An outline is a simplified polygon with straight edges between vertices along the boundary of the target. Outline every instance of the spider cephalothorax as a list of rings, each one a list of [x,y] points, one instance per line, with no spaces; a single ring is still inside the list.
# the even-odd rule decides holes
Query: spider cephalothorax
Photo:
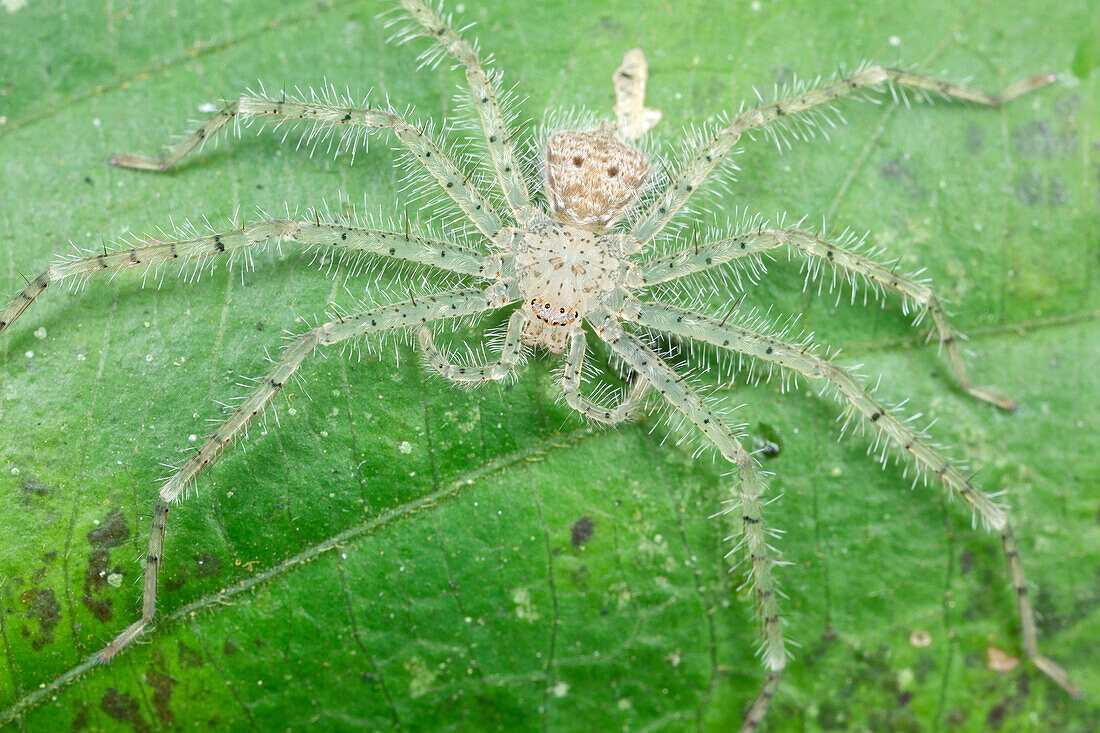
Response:
[[[166,267],[245,251],[272,239],[335,258],[345,257],[435,273],[438,287],[411,288],[406,300],[344,312],[294,337],[271,369],[158,491],[148,542],[140,619],[122,630],[100,655],[106,663],[139,636],[154,618],[159,566],[164,555],[169,507],[269,406],[314,350],[389,333],[414,336],[430,369],[453,383],[472,386],[511,378],[531,345],[564,355],[557,381],[563,401],[589,420],[606,426],[623,422],[643,406],[647,392],[732,466],[728,509],[741,515],[740,543],[748,559],[746,580],[760,612],[767,679],[744,721],[746,731],[760,724],[788,661],[774,572],[777,566],[776,533],[765,521],[767,481],[736,430],[662,355],[653,336],[690,343],[821,384],[844,405],[846,421],[859,421],[879,442],[967,505],[1001,539],[1020,618],[1025,651],[1036,666],[1065,690],[1076,692],[1063,669],[1040,653],[1028,587],[1008,510],[983,491],[924,434],[803,336],[790,340],[785,330],[735,312],[712,313],[667,300],[666,284],[730,268],[773,250],[786,250],[810,262],[811,275],[828,266],[845,279],[862,278],[875,290],[897,295],[929,317],[961,389],[1009,411],[1015,404],[995,390],[972,384],[942,304],[925,281],[904,275],[859,251],[850,240],[832,241],[815,232],[756,221],[708,241],[683,242],[668,231],[684,218],[690,198],[718,173],[744,135],[757,130],[799,131],[815,124],[814,113],[843,98],[879,91],[905,89],[993,106],[1051,82],[1049,74],[1022,81],[997,96],[898,69],[869,65],[747,109],[690,141],[681,160],[652,182],[650,160],[632,141],[645,134],[661,116],[643,105],[647,69],[639,51],[629,52],[615,75],[615,122],[553,132],[539,157],[517,154],[516,134],[500,100],[498,75],[487,73],[475,48],[421,0],[399,0],[409,22],[399,39],[429,38],[429,59],[449,56],[465,67],[469,96],[488,155],[487,165],[478,167],[393,108],[354,103],[326,90],[298,97],[250,93],[230,102],[161,158],[121,155],[111,162],[124,167],[166,170],[231,123],[261,119],[310,125],[303,139],[316,142],[341,129],[341,144],[355,147],[367,131],[388,133],[408,153],[407,160],[468,231],[462,235],[420,233],[406,221],[404,231],[312,216],[262,219],[230,230],[152,240],[59,262],[30,281],[0,313],[0,331],[5,331],[50,284],[126,268]],[[471,320],[505,307],[511,308],[499,359],[487,364],[459,364],[434,345],[434,332],[443,321]],[[616,399],[586,393],[583,374],[590,337],[631,377]],[[523,161],[538,158],[541,176],[525,169]],[[542,184],[546,209],[528,189]]]
[[[536,215],[522,228],[510,228],[502,231],[506,250],[512,253],[518,287],[527,306],[523,311],[527,319],[524,331],[526,343],[545,347],[556,354],[564,350],[566,336],[572,328],[579,327],[578,321],[604,305],[607,299],[623,281],[627,266],[624,257],[624,235],[616,233],[599,233],[541,215]]]

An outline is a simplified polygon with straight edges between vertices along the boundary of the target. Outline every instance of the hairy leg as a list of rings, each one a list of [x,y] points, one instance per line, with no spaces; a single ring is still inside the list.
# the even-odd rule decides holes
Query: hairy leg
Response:
[[[430,330],[426,327],[421,327],[418,331],[418,342],[429,367],[445,379],[464,386],[474,386],[505,379],[513,375],[522,357],[522,330],[524,319],[523,313],[517,309],[510,317],[500,358],[490,364],[478,364],[462,365],[449,360],[436,346]]]
[[[632,234],[643,243],[650,241],[682,209],[690,197],[708,178],[718,164],[729,155],[743,134],[777,123],[786,124],[797,123],[802,115],[802,123],[813,123],[805,114],[840,99],[854,96],[860,92],[885,88],[915,90],[921,93],[935,93],[951,99],[991,106],[996,106],[1055,81],[1053,75],[1039,75],[1013,84],[996,96],[970,88],[898,69],[870,66],[828,83],[771,103],[749,109],[735,116],[729,124],[701,143],[692,157],[686,161],[646,212],[635,222]]]
[[[742,733],[754,732],[764,718],[785,669],[787,657],[778,606],[777,589],[772,570],[778,563],[776,550],[768,543],[776,534],[765,525],[762,510],[766,488],[754,460],[720,416],[704,402],[696,392],[650,348],[633,335],[624,331],[614,318],[606,312],[591,319],[601,337],[621,359],[640,375],[676,410],[682,414],[735,468],[738,478],[737,508],[742,512],[742,539],[732,553],[744,546],[750,560],[750,581],[762,620],[762,656],[769,675],[743,723]]]
[[[586,348],[586,342],[583,330],[578,329],[569,338],[561,384],[566,403],[589,420],[606,425],[613,425],[626,421],[644,404],[649,383],[641,376],[637,374],[625,396],[617,404],[607,405],[584,396],[581,391],[582,370]]]
[[[658,304],[642,304],[633,320],[639,324],[670,334],[703,342],[773,364],[811,379],[825,380],[850,407],[850,415],[857,415],[883,440],[920,469],[936,476],[949,493],[965,501],[986,526],[1000,534],[1010,578],[1016,596],[1025,650],[1028,656],[1043,673],[1074,697],[1081,693],[1058,664],[1038,652],[1037,629],[1026,578],[1008,513],[940,453],[926,436],[916,431],[877,400],[865,386],[848,371],[807,349],[736,324],[720,322],[714,318],[682,309]]]
[[[250,424],[265,413],[271,402],[316,347],[334,344],[365,335],[430,323],[442,319],[475,315],[501,306],[506,302],[502,288],[494,287],[486,291],[472,289],[421,297],[415,300],[363,311],[322,324],[302,334],[283,351],[282,357],[246,398],[221,425],[162,486],[155,505],[147,552],[143,588],[142,617],[119,634],[100,654],[100,661],[106,663],[139,636],[155,615],[158,570],[162,559],[170,504],[178,502],[201,473],[214,463],[228,445],[244,437]]]
[[[141,269],[181,265],[227,253],[233,254],[272,239],[296,242],[308,248],[330,249],[351,254],[367,254],[435,267],[448,272],[491,280],[499,278],[502,264],[499,256],[487,256],[455,244],[402,233],[347,226],[343,224],[285,219],[270,219],[253,223],[234,230],[172,241],[148,240],[142,244],[86,257],[77,257],[51,266],[30,281],[0,313],[0,333],[7,329],[40,294],[51,284],[129,268]]]
[[[652,286],[711,270],[730,262],[783,246],[808,256],[807,281],[823,278],[821,271],[826,264],[834,268],[834,289],[837,272],[841,273],[852,288],[853,304],[856,296],[856,279],[862,279],[874,292],[890,291],[901,295],[906,314],[911,307],[919,310],[917,323],[927,314],[931,320],[960,388],[973,396],[1007,411],[1014,411],[1017,407],[1011,399],[990,387],[975,385],[971,380],[958,343],[966,338],[952,327],[943,304],[927,282],[896,272],[893,268],[852,250],[843,244],[826,240],[810,231],[787,228],[772,228],[746,232],[672,253],[644,264],[638,269],[644,286]]]
[[[423,29],[418,32],[409,31],[399,37],[403,42],[417,36],[423,36],[438,44],[437,51],[449,55],[465,67],[472,102],[477,110],[485,133],[487,146],[499,181],[506,199],[518,221],[523,222],[531,202],[523,172],[523,168],[516,155],[512,140],[515,131],[510,131],[497,88],[498,78],[486,71],[474,45],[470,44],[451,28],[448,22],[419,0],[397,0],[408,14]]]
[[[122,167],[162,171],[172,168],[187,155],[213,137],[232,120],[248,120],[252,118],[274,118],[277,124],[303,122],[314,126],[303,135],[302,142],[311,146],[333,134],[344,134],[340,144],[352,149],[361,142],[362,133],[373,131],[390,131],[485,236],[491,239],[502,226],[499,215],[471,182],[471,172],[462,171],[446,151],[436,144],[426,132],[412,125],[393,110],[332,103],[329,99],[333,94],[329,92],[315,99],[271,98],[264,96],[244,95],[214,114],[160,157],[154,158],[138,155],[122,155],[111,158],[111,163]]]

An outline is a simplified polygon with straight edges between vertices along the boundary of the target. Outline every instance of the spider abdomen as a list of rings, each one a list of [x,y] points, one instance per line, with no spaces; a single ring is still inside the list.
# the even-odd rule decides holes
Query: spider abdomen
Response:
[[[595,231],[605,231],[625,214],[634,204],[649,175],[650,166],[645,154],[620,140],[608,129],[562,130],[551,135],[546,145],[546,170],[545,191],[553,217],[559,221]]]

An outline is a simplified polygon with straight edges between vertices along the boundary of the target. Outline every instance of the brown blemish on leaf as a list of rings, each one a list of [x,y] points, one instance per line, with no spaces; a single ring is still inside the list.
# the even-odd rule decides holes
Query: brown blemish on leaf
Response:
[[[202,657],[199,652],[191,648],[181,641],[178,643],[179,653],[179,662],[189,667],[198,667],[202,666]]]
[[[88,532],[88,539],[93,548],[89,556],[84,576],[84,586],[81,602],[100,622],[107,622],[113,618],[112,599],[100,597],[106,590],[108,576],[112,571],[110,567],[110,549],[119,545],[129,538],[130,531],[121,510],[114,509],[98,525]],[[122,568],[115,568],[113,572],[122,573]]]
[[[996,730],[1000,729],[1003,724],[1006,711],[1004,704],[998,704],[992,708],[987,716],[987,724],[991,729]]]
[[[1074,136],[1064,132],[1060,134],[1055,132],[1050,122],[1045,120],[1035,120],[1018,128],[1013,135],[1014,146],[1018,156],[1022,158],[1036,158],[1047,159],[1069,154],[1075,150],[1076,140]]]
[[[153,705],[158,719],[170,726],[174,723],[174,717],[169,704],[177,680],[171,676],[151,668],[145,675],[146,682],[154,688]]]
[[[979,125],[970,125],[967,129],[965,135],[965,143],[967,150],[973,153],[977,153],[981,151],[984,145],[985,139],[985,132]]]
[[[100,701],[100,708],[110,717],[121,722],[129,723],[135,731],[142,733],[151,729],[140,715],[138,702],[125,693],[121,693],[116,687],[109,687]]]
[[[110,512],[100,524],[88,532],[88,539],[92,546],[102,549],[109,549],[117,546],[129,538],[130,532],[121,510],[115,509]]]
[[[1017,179],[1015,186],[1017,200],[1026,206],[1031,207],[1045,203],[1051,206],[1056,206],[1064,204],[1067,198],[1065,184],[1059,176],[1052,174],[1046,177],[1033,170],[1023,172]]]
[[[594,521],[587,517],[581,517],[571,526],[571,541],[574,547],[578,547],[589,541],[593,535],[594,531]]]
[[[221,557],[203,552],[192,554],[195,565],[195,574],[199,577],[208,577],[217,576],[222,573],[223,565],[223,561]]]
[[[90,711],[89,707],[82,702],[77,704],[77,709],[76,714],[72,720],[71,729],[74,733],[89,730]]]
[[[964,575],[968,574],[972,567],[974,559],[974,554],[969,550],[964,550],[960,556],[960,573]]]
[[[36,497],[42,497],[47,496],[50,492],[49,486],[45,483],[35,478],[26,478],[20,484],[20,489],[25,498]]]
[[[100,549],[95,549],[88,558],[88,565],[85,571],[84,586],[84,592],[81,598],[82,603],[100,622],[107,622],[113,617],[112,610],[112,601],[108,598],[97,598],[96,594],[101,593],[107,582],[109,555],[107,551]]]
[[[21,600],[29,606],[25,616],[38,622],[40,632],[31,640],[32,649],[39,650],[54,640],[54,631],[59,622],[61,615],[61,609],[53,589],[30,589],[22,594]],[[29,630],[25,626],[23,630],[24,636],[30,636]]]

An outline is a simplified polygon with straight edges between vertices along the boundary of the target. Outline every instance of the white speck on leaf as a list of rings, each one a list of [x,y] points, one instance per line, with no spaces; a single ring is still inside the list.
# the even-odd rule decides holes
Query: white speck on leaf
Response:
[[[513,590],[512,595],[512,599],[516,606],[516,614],[518,618],[532,622],[536,621],[539,617],[539,613],[532,601],[530,591],[526,588],[521,587]]]

